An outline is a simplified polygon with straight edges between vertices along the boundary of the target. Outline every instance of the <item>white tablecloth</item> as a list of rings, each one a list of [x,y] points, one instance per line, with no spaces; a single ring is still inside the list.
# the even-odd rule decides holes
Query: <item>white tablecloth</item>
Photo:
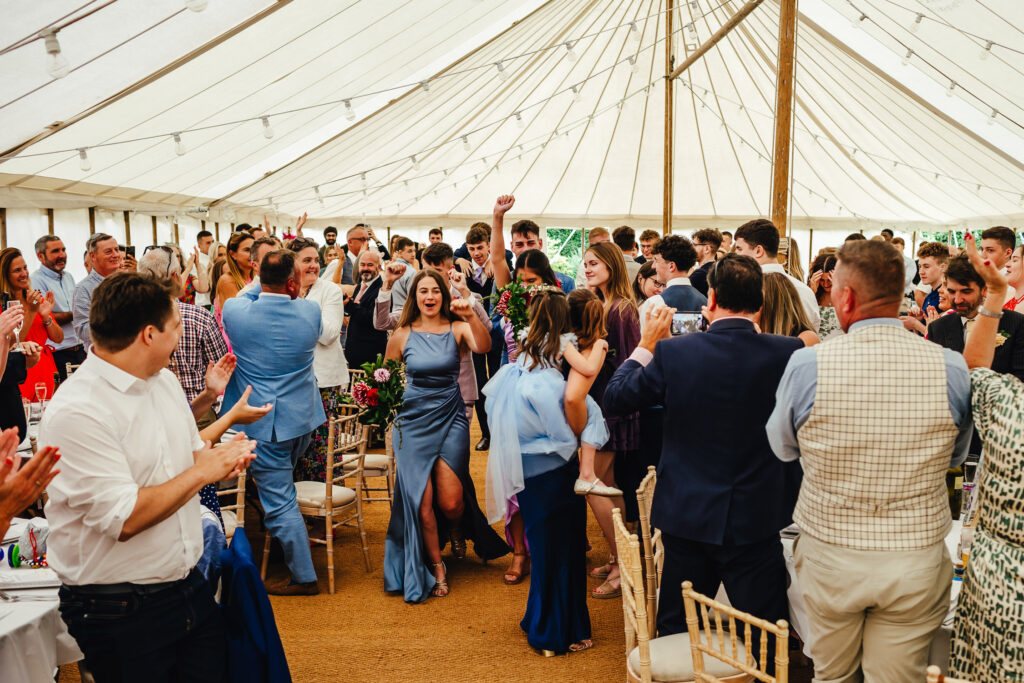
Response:
[[[793,551],[794,539],[783,537],[782,542],[785,560],[789,577],[788,595],[791,626],[804,642],[803,653],[809,657],[812,638],[809,627],[806,606],[799,588],[794,564]],[[952,628],[961,582],[954,580],[950,597],[950,607],[945,620],[934,636],[931,648],[929,663],[940,666],[944,671],[947,667],[950,654]],[[955,520],[952,528],[945,540],[952,561],[958,548],[961,531],[961,521]]]
[[[57,666],[80,661],[83,656],[75,641],[68,632],[59,614],[57,588],[10,590],[9,595],[22,596],[46,596],[44,601],[0,602],[0,677],[4,681],[32,683],[52,683]],[[6,555],[9,545],[5,545],[5,556],[0,567],[0,573],[30,570],[11,569],[7,563]]]

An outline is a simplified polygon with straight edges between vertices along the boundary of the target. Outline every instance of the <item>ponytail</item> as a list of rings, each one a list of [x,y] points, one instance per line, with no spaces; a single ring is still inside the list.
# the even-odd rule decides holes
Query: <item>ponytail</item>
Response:
[[[589,348],[598,340],[607,337],[606,320],[606,313],[604,305],[593,291],[586,289],[576,289],[568,295],[568,301],[571,325],[577,337],[581,349]]]

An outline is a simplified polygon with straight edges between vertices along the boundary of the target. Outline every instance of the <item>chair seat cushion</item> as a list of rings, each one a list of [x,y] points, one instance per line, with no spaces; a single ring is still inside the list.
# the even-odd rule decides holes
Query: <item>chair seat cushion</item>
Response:
[[[228,539],[232,538],[234,531],[239,525],[235,511],[231,510],[222,510],[221,514],[224,526],[225,535]]]
[[[651,665],[652,680],[663,683],[674,682],[688,682],[694,680],[692,655],[688,632],[655,638],[649,641]],[[735,676],[745,676],[740,671],[706,654],[703,658],[705,671],[711,675],[720,678]],[[627,665],[631,674],[639,680],[641,675],[639,647],[635,647],[628,656]]]
[[[364,471],[374,470],[385,471],[388,469],[392,459],[386,453],[367,453],[364,457]],[[344,470],[354,469],[355,464],[354,462],[344,466]]]
[[[299,505],[305,507],[325,507],[326,487],[324,482],[302,481],[294,483]],[[332,507],[338,507],[353,502],[355,498],[355,491],[349,488],[335,485],[332,488]]]

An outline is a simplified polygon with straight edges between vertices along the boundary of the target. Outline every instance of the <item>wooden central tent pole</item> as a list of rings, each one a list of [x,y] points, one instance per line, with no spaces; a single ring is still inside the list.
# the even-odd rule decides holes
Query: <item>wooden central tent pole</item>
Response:
[[[797,16],[796,0],[780,0],[779,44],[777,68],[777,91],[775,120],[771,217],[780,234],[789,237],[790,233],[788,216],[791,163],[791,138],[793,111],[795,71],[795,47]]]
[[[673,112],[674,108],[673,87],[673,79],[672,75],[674,63],[672,51],[672,33],[674,6],[674,0],[667,0],[667,9],[665,17],[665,73],[668,75],[665,80],[664,148],[664,169],[663,178],[664,182],[663,195],[663,235],[669,235],[672,231],[674,175],[673,159],[674,151],[673,147],[674,129]]]

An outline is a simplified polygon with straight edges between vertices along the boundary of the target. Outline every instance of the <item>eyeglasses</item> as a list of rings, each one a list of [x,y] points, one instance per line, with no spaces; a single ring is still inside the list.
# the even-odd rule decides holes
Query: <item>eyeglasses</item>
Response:
[[[168,261],[165,272],[165,278],[169,278],[169,272],[175,256],[175,252],[172,248],[165,245],[149,245],[144,250],[143,255],[145,255],[151,251],[159,249],[168,254]]]
[[[366,242],[370,241],[368,237],[353,237],[348,239],[350,240],[348,241]]]

